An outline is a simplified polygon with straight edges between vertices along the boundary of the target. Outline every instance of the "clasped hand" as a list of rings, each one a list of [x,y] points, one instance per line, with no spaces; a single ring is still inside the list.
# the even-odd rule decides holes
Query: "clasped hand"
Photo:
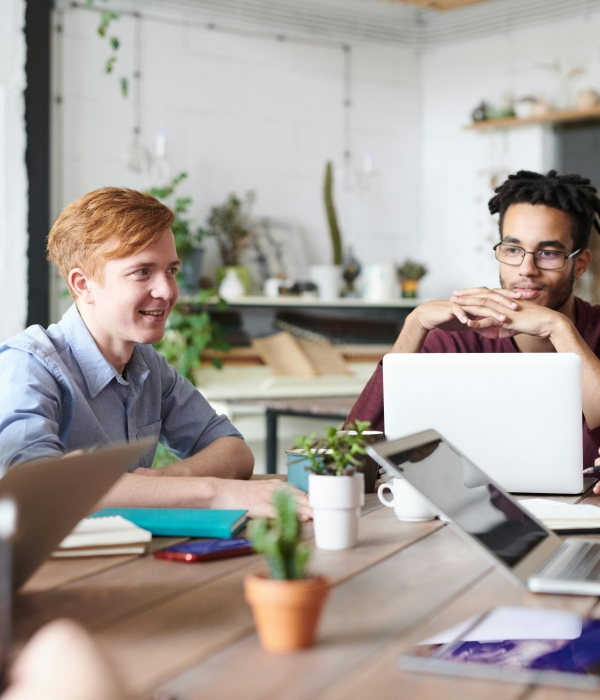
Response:
[[[452,331],[472,330],[485,337],[493,339],[506,338],[522,333],[543,338],[550,337],[557,312],[521,299],[521,293],[502,289],[491,289],[483,287],[455,291],[450,299],[426,303],[419,307],[419,319],[424,329],[429,330],[436,328]]]

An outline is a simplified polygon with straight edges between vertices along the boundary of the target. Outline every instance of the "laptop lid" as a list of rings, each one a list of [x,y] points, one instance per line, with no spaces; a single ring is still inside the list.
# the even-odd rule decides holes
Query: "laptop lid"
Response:
[[[403,477],[422,493],[439,512],[448,517],[456,530],[477,548],[501,570],[525,584],[527,580],[562,544],[562,540],[522,508],[519,503],[437,431],[429,430],[405,438],[367,446],[367,452],[391,474]]]
[[[138,442],[103,448],[93,452],[67,458],[38,461],[20,464],[10,469],[0,480],[0,497],[11,496],[17,506],[17,529],[13,541],[13,587],[18,588],[33,574],[76,524],[90,513],[101,498],[151,444],[151,439]]]
[[[477,353],[419,354],[396,353],[386,355],[383,361],[385,430],[389,440],[435,427],[476,464],[510,492],[575,494],[583,490],[581,361],[578,355],[567,353]]]

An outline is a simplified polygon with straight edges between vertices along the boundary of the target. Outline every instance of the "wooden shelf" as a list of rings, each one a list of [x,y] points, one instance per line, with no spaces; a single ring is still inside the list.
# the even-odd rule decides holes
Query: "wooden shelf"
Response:
[[[498,119],[485,120],[468,125],[464,129],[483,131],[494,129],[507,129],[536,124],[551,123],[564,123],[589,120],[600,120],[600,106],[587,109],[554,110],[540,116],[535,116],[527,118],[521,118],[513,117]]]

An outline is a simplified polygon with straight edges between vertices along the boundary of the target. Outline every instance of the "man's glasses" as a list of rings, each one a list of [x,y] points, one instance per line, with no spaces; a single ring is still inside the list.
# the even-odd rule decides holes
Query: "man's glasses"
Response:
[[[568,255],[559,251],[548,249],[544,249],[533,252],[528,252],[520,247],[508,244],[498,243],[493,248],[497,260],[502,263],[515,266],[520,266],[527,254],[534,255],[534,263],[537,268],[542,269],[559,269],[563,268],[567,260],[578,254],[581,250],[581,248]]]

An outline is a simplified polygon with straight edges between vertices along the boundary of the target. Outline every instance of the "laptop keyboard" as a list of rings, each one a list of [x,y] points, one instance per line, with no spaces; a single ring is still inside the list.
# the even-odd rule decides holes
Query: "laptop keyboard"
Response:
[[[577,581],[600,581],[600,543],[586,543],[578,548],[576,554],[572,557],[568,559],[560,570],[552,573],[552,578],[563,579]]]

